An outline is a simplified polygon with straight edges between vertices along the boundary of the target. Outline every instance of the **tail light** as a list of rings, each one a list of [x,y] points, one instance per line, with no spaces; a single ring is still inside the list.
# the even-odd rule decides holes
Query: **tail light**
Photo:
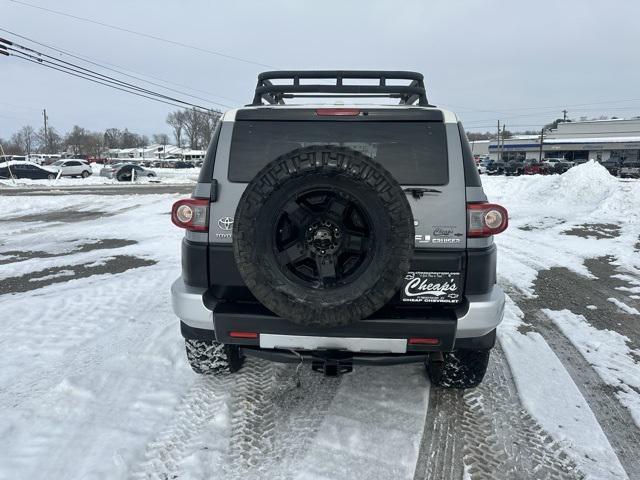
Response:
[[[488,203],[467,203],[467,237],[486,237],[503,232],[508,227],[508,213],[506,209],[500,205]]]
[[[316,115],[321,116],[358,116],[360,113],[360,109],[346,108],[321,108],[316,110]]]
[[[171,220],[178,227],[193,231],[208,231],[208,215],[209,199],[186,199],[175,202],[172,207]]]

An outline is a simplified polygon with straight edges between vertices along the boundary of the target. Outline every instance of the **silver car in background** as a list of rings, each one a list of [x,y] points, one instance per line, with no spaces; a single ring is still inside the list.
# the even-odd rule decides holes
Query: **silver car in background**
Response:
[[[135,178],[146,177],[148,178],[157,177],[157,174],[152,170],[144,168],[140,165],[129,163],[117,163],[119,164],[108,165],[101,169],[100,176],[117,179],[119,181],[128,181],[132,180],[132,175],[135,175]]]
[[[640,160],[628,160],[623,162],[619,170],[619,176],[622,178],[640,178]]]

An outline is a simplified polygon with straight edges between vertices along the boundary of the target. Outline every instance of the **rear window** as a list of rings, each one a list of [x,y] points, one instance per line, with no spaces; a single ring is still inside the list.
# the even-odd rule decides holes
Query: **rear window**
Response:
[[[295,121],[237,121],[234,126],[229,163],[229,180],[233,182],[249,182],[267,164],[274,159],[295,149],[315,145],[331,145],[349,148],[371,157],[388,169],[399,183],[405,185],[445,185],[448,181],[448,169],[445,128],[444,124],[439,122],[371,122],[337,121],[333,122]]]

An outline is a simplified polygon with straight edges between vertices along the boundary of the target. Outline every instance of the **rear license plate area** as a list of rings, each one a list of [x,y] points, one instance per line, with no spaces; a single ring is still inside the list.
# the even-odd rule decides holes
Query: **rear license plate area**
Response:
[[[401,302],[406,303],[439,304],[458,304],[461,300],[461,284],[462,278],[460,272],[413,271],[409,271],[405,277],[401,292]]]

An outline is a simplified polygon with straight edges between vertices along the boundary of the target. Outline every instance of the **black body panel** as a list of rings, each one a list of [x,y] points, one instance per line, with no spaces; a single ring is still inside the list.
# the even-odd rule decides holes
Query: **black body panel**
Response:
[[[207,287],[209,283],[207,259],[208,251],[208,246],[205,244],[192,242],[184,238],[181,245],[182,277],[185,284],[194,287]]]
[[[496,282],[496,247],[494,243],[489,248],[473,250],[416,250],[409,270],[416,271],[459,271],[463,277],[466,295],[475,295],[487,293],[492,289]],[[252,300],[253,296],[248,291],[236,266],[231,245],[213,244],[207,245],[183,241],[183,276],[200,281],[204,278],[201,274],[194,275],[187,271],[193,269],[200,271],[202,265],[208,265],[209,276],[208,280],[209,294],[218,299],[233,300]],[[208,249],[208,255],[202,254],[202,248]],[[190,285],[201,286],[200,283],[186,283]]]

